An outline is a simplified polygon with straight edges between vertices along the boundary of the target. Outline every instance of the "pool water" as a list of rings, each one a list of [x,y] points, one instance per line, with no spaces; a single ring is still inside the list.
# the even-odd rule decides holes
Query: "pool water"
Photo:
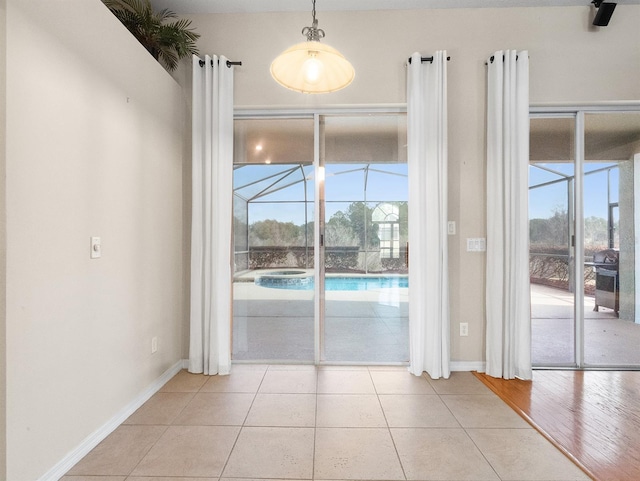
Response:
[[[392,276],[394,277],[325,277],[325,291],[358,291],[385,288],[408,288],[408,277]],[[314,282],[313,277],[309,277],[287,278],[279,278],[261,277],[256,279],[255,283],[263,287],[271,288],[295,290],[314,290]]]

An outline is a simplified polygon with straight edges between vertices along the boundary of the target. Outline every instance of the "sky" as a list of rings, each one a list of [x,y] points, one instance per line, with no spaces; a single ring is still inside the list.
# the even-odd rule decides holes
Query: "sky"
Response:
[[[561,182],[556,184],[530,190],[529,205],[530,218],[550,218],[557,208],[567,210],[567,182]],[[608,215],[607,186],[607,172],[601,172],[584,176],[584,201],[585,217],[595,216],[607,219]],[[561,178],[561,176],[550,173],[534,167],[529,167],[530,186]],[[619,178],[619,169],[612,169],[610,178],[611,186],[611,202],[618,202]],[[570,163],[551,163],[543,165],[569,176],[573,176],[574,164]],[[587,163],[585,167],[585,173],[608,166],[615,165],[614,163]]]

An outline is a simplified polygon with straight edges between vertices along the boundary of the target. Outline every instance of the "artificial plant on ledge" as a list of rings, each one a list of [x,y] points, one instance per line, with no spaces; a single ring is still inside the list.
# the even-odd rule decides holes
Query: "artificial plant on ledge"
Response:
[[[191,21],[183,19],[177,19],[177,15],[168,9],[164,9],[156,13],[152,8],[150,0],[101,0],[109,9],[152,55],[157,60],[169,71],[175,70],[180,59],[198,53],[196,42],[200,35],[190,29]]]

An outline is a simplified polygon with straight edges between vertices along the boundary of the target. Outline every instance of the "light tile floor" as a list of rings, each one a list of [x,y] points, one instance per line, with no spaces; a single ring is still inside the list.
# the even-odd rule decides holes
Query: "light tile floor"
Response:
[[[62,481],[176,481],[285,480],[339,480],[562,481],[589,480],[584,474],[470,373],[456,372],[447,381],[411,376],[405,368],[383,367],[318,367],[303,365],[235,365],[232,374],[224,377],[195,375],[182,371],[64,476]]]

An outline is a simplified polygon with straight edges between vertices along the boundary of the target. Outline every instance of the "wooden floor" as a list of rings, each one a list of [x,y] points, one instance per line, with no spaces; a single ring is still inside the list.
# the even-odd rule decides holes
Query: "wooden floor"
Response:
[[[507,403],[518,412],[594,479],[600,481],[640,481],[640,372],[618,371],[534,371],[533,381],[510,380],[498,379],[477,373],[478,377]]]

